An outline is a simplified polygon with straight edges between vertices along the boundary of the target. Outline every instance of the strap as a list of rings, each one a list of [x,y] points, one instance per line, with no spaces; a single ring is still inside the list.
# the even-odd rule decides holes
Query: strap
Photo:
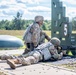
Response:
[[[42,54],[41,50],[39,50],[35,49],[42,55],[42,61],[44,61],[44,54]]]

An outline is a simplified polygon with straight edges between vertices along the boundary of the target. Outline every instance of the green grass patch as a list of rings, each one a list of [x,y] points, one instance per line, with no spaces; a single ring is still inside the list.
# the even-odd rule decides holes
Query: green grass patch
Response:
[[[25,31],[26,30],[0,30],[0,35],[10,35],[15,36],[21,39],[22,39],[23,35]],[[43,31],[46,32],[47,35],[50,36],[51,36],[51,31]]]

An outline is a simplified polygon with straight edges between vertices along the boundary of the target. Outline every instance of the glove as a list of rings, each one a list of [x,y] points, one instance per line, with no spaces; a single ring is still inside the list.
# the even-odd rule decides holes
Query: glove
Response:
[[[59,46],[57,47],[56,48],[59,54],[62,52],[62,48]]]

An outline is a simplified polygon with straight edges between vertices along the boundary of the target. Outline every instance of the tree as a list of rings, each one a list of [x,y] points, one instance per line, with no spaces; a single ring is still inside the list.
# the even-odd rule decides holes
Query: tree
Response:
[[[19,13],[21,12],[17,12],[17,14],[15,18],[14,16],[13,25],[13,29],[16,30],[21,30],[22,28],[22,24],[23,24],[21,20],[22,16],[23,15]]]
[[[44,20],[44,25],[42,27],[43,30],[51,30],[51,21],[49,20]]]

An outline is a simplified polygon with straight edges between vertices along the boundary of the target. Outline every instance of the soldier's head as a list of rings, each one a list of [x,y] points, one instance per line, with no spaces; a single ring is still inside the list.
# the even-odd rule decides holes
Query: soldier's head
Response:
[[[41,26],[43,24],[44,18],[43,16],[36,16],[35,18],[35,22],[39,24]]]
[[[51,43],[55,46],[59,46],[61,42],[58,38],[54,37],[51,39]]]

